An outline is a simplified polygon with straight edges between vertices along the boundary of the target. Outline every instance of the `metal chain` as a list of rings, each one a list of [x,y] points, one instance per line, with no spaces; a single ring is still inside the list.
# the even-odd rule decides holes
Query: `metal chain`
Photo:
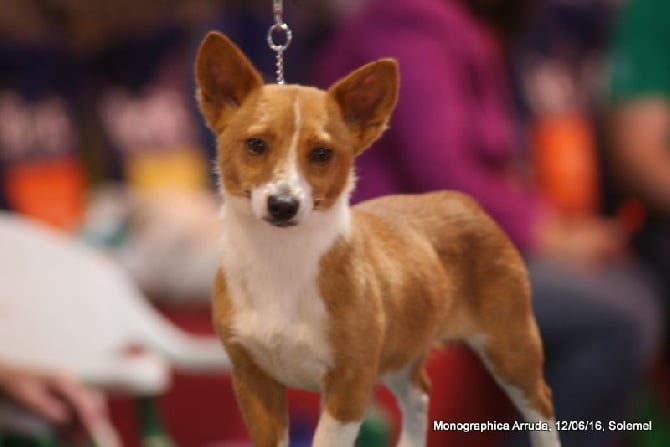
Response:
[[[292,40],[292,33],[289,27],[283,20],[283,0],[273,0],[273,6],[274,24],[269,27],[267,34],[267,40],[269,48],[276,52],[276,68],[277,84],[284,84],[284,66],[283,53],[289,46]],[[276,43],[275,38],[276,33],[280,38],[283,33],[284,39],[283,43]]]

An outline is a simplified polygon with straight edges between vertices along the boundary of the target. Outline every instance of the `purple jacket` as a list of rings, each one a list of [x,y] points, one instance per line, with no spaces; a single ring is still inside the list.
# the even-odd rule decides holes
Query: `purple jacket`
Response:
[[[372,0],[362,11],[341,25],[319,56],[316,66],[316,83],[324,87],[358,66],[382,57],[394,57],[399,61],[401,76],[400,98],[388,130],[374,146],[360,156],[357,162],[358,183],[354,196],[355,201],[393,193],[414,193],[443,189],[456,189],[473,195],[507,232],[520,249],[529,248],[535,198],[522,184],[516,168],[515,133],[510,95],[502,59],[493,39],[457,0]]]

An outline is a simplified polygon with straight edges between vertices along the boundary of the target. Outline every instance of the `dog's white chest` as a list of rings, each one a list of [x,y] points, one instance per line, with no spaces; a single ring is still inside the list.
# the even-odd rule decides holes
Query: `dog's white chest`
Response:
[[[258,365],[277,380],[288,386],[316,391],[321,389],[324,376],[331,365],[331,357],[325,331],[325,312],[319,296],[314,296],[310,299],[317,302],[308,304],[304,309],[298,311],[294,308],[281,309],[277,306],[259,309],[242,306],[236,312],[233,321],[233,332],[236,341],[246,347]]]
[[[230,297],[235,309],[232,326],[234,340],[246,347],[258,365],[277,380],[286,385],[315,391],[321,388],[323,378],[331,362],[330,349],[326,334],[327,316],[323,302],[317,292],[316,284],[303,283],[304,278],[283,278],[279,284],[276,275],[270,273],[259,277],[253,268],[243,273],[233,266],[226,274],[230,290]]]
[[[325,212],[313,213],[310,219],[299,226],[286,229],[276,228],[235,211],[234,206],[245,206],[229,198],[229,208],[223,207],[224,232],[221,268],[225,276],[233,313],[230,330],[234,341],[245,347],[259,366],[278,381],[288,386],[316,391],[322,389],[324,376],[333,365],[328,313],[320,295],[318,283],[320,259],[329,249],[337,238],[348,231],[348,209],[345,201]]]

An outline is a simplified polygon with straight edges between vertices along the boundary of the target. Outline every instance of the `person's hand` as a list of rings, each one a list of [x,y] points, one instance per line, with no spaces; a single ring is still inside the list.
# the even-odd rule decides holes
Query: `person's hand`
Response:
[[[572,218],[567,218],[553,214],[542,217],[538,223],[535,253],[540,256],[556,260],[568,265],[573,265],[580,268],[585,267],[589,268],[596,267],[623,255],[627,244],[627,236],[615,221],[603,219],[595,216]]]
[[[0,390],[21,404],[45,418],[49,422],[62,426],[73,426],[80,425],[95,442],[100,447],[114,447],[120,445],[118,437],[109,420],[106,409],[104,398],[100,393],[85,386],[66,374],[38,371],[22,368],[18,368],[0,365]]]

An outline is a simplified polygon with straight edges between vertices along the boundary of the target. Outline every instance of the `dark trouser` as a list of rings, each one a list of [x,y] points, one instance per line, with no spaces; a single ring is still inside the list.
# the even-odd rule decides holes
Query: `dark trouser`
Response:
[[[546,261],[530,260],[528,264],[533,294],[533,306],[544,343],[546,358],[545,370],[547,380],[553,392],[557,420],[602,421],[606,429],[608,421],[630,420],[629,406],[632,395],[644,379],[645,370],[652,360],[661,336],[661,314],[654,282],[641,268],[631,263],[613,266],[597,271],[587,271],[564,268]],[[602,447],[621,446],[623,436],[619,433],[606,431],[561,432],[563,447]],[[527,435],[514,434],[512,446],[528,445]]]

